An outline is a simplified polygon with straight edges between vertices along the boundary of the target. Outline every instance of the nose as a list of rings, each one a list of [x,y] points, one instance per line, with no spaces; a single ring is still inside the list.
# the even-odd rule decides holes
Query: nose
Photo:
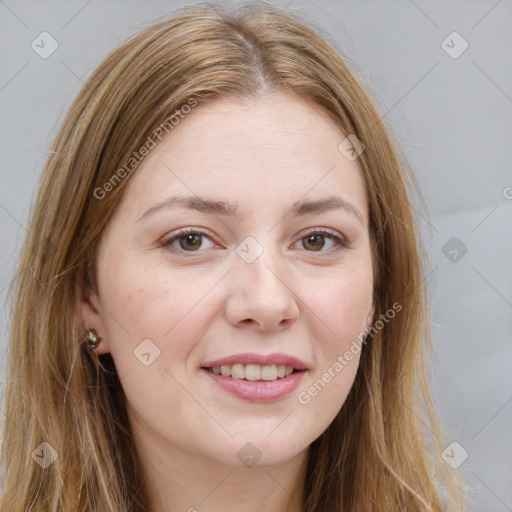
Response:
[[[227,319],[232,325],[240,327],[251,326],[263,331],[279,330],[289,327],[299,316],[298,298],[287,277],[289,273],[278,260],[279,256],[271,257],[265,251],[260,257],[251,263],[239,259],[231,275],[229,295],[227,299],[226,312]]]

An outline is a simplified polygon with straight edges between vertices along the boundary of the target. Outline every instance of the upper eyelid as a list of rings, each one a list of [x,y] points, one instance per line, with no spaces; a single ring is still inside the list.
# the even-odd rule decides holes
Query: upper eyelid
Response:
[[[346,240],[346,236],[342,233],[336,230],[334,230],[330,228],[323,228],[317,227],[319,228],[312,227],[314,228],[307,228],[299,233],[300,234],[301,234],[300,238],[306,236],[311,233],[324,233],[329,234],[333,236],[336,236],[345,240]]]
[[[188,234],[200,234],[209,238],[213,240],[214,236],[207,231],[205,231],[201,228],[189,227],[184,227],[186,228],[181,228],[174,231],[164,236],[162,239],[163,242],[173,239],[177,239]]]

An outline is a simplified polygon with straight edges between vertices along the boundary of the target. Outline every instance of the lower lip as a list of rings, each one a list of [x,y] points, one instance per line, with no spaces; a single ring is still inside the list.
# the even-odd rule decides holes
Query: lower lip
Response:
[[[221,388],[242,399],[253,402],[269,402],[277,400],[288,395],[297,389],[305,373],[305,370],[297,371],[283,378],[279,378],[274,381],[250,381],[243,379],[237,379],[215,374],[211,371],[203,368],[201,369]]]

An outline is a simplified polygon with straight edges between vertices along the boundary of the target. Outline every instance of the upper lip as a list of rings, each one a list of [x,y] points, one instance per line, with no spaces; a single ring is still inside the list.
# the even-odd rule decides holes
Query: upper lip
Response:
[[[253,353],[244,353],[229,356],[224,358],[206,362],[202,364],[202,367],[209,368],[224,366],[231,366],[237,364],[255,364],[263,366],[270,365],[281,365],[290,366],[297,370],[306,370],[307,368],[306,364],[301,360],[293,356],[287,355],[288,354],[277,353],[265,355]]]

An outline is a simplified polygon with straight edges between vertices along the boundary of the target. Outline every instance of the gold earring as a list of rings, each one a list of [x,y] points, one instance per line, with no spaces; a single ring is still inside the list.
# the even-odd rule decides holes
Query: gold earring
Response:
[[[95,329],[94,328],[90,326],[88,331],[85,337],[85,340],[89,348],[92,350],[96,349],[96,348],[101,341],[102,339],[97,333]]]

